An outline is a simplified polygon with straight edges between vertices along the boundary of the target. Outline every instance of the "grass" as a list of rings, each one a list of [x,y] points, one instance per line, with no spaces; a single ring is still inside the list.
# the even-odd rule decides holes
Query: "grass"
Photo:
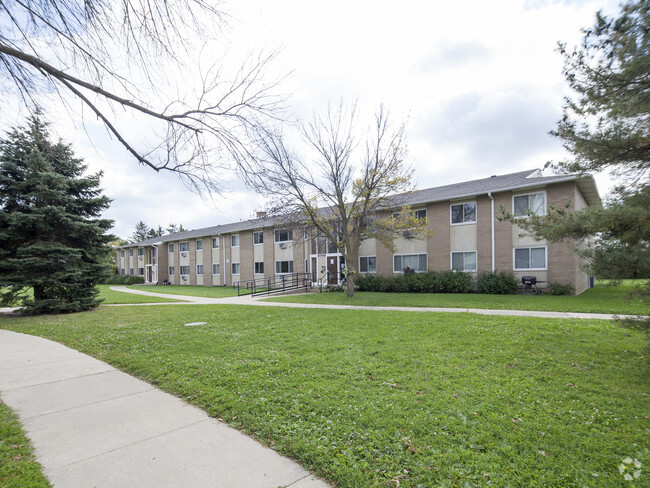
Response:
[[[628,456],[650,465],[648,445],[649,370],[645,334],[608,321],[479,316],[466,314],[275,308],[235,306],[178,306],[170,307],[104,307],[92,312],[54,317],[0,317],[0,327],[48,337],[99,358],[171,392],[299,462],[341,488],[360,487],[500,486],[563,487],[630,487],[617,468]],[[205,320],[205,325],[186,328],[185,323]]]
[[[217,298],[237,296],[237,290],[230,286],[218,286],[214,287],[191,285],[177,285],[155,286],[144,286],[132,285],[127,288],[143,290],[150,292],[189,296],[213,298]]]
[[[650,306],[640,298],[629,298],[629,294],[638,282],[629,280],[617,286],[609,286],[601,283],[577,296],[526,295],[445,294],[388,293],[368,292],[358,292],[350,299],[343,293],[314,293],[306,295],[293,295],[266,299],[267,301],[301,303],[370,306],[471,308],[484,309],[550,311],[621,314],[650,315]]]
[[[115,285],[97,285],[100,291],[99,298],[103,300],[102,304],[135,304],[144,303],[179,302],[182,300],[171,299],[163,297],[147,296],[128,293],[111,290],[110,287]],[[147,288],[143,291],[149,291]]]
[[[36,461],[32,447],[27,438],[17,417],[7,405],[0,401],[0,485],[4,488],[46,488],[51,486],[49,482],[43,473],[40,464]]]

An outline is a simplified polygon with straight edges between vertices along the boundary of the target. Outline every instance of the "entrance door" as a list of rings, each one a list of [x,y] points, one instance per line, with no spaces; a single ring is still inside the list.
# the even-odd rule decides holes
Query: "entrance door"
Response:
[[[148,267],[147,265],[147,282],[153,282],[153,267],[149,265]]]
[[[327,256],[328,285],[334,285],[338,284],[339,272],[338,260],[338,256]]]
[[[313,256],[311,258],[311,270],[312,280],[315,284],[317,281],[317,257]]]

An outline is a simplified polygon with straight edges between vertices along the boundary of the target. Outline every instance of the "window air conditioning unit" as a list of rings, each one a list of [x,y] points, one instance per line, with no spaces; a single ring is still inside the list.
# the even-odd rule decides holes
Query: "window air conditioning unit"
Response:
[[[286,243],[280,243],[279,246],[282,249],[286,249],[287,245]]]
[[[143,260],[143,256],[141,255],[139,255],[138,258],[139,261]]]
[[[181,256],[183,257],[187,257],[187,252],[181,252]]]
[[[402,232],[404,238],[410,238],[414,237],[414,233],[413,232],[409,230],[406,230]]]

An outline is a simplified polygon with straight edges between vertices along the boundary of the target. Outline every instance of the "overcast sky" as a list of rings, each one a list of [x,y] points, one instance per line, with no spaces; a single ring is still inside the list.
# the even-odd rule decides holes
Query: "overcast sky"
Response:
[[[361,114],[369,115],[382,102],[396,119],[407,118],[409,157],[420,189],[543,166],[547,161],[565,158],[561,142],[547,135],[560,117],[563,97],[569,93],[562,72],[562,58],[556,51],[558,40],[572,46],[580,42],[582,29],[593,25],[596,10],[615,15],[618,2],[586,0],[468,0],[457,2],[431,0],[310,2],[302,0],[239,0],[224,4],[231,17],[229,29],[223,33],[231,42],[230,54],[262,48],[282,47],[276,62],[277,72],[293,71],[282,90],[291,94],[289,111],[303,118],[324,110],[329,102],[358,100]],[[138,165],[118,143],[109,139],[99,126],[87,125],[87,132],[62,120],[51,130],[73,144],[77,155],[84,158],[92,170],[104,170],[103,187],[114,203],[105,216],[115,220],[114,233],[127,238],[141,219],[152,227],[173,222],[190,229],[248,219],[264,206],[264,198],[248,191],[239,181],[230,179],[222,196],[207,202],[189,191],[171,174],[159,174]],[[602,196],[611,184],[604,177],[596,179]],[[12,121],[7,112],[0,114],[5,127],[24,120]]]

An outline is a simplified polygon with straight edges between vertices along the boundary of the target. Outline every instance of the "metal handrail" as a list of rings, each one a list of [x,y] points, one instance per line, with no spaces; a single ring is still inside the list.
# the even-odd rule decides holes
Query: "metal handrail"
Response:
[[[234,282],[233,287],[237,290],[238,296],[247,295],[255,296],[253,295],[280,293],[297,289],[304,287],[306,292],[311,285],[312,277],[310,273],[294,273],[290,274],[285,274],[268,278],[264,278],[244,281]]]

